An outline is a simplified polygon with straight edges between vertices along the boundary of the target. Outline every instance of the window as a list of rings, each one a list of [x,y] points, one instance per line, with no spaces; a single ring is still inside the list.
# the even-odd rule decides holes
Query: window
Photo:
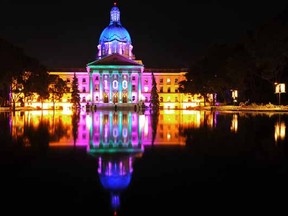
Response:
[[[178,97],[175,97],[175,102],[179,102],[178,99]]]
[[[163,84],[163,78],[160,78],[159,83],[162,84]]]
[[[178,84],[178,78],[175,78],[175,84]]]
[[[132,101],[135,101],[135,96],[132,96]]]
[[[134,85],[132,85],[132,91],[136,91],[136,86]]]
[[[99,80],[98,76],[96,76],[95,79],[97,82]]]
[[[86,92],[86,88],[84,87],[83,86],[82,92],[86,93],[84,92]]]
[[[86,83],[86,79],[84,77],[82,80],[83,83]]]
[[[163,87],[160,87],[160,93],[163,93]]]
[[[99,91],[99,85],[95,85],[95,91]]]
[[[148,97],[145,97],[145,102],[148,102]]]
[[[132,76],[132,80],[135,81],[135,76]]]
[[[67,83],[70,83],[70,79],[68,77],[67,79]]]
[[[170,87],[168,87],[167,92],[170,93],[171,91]]]
[[[98,95],[97,97],[96,95],[96,101],[100,100],[99,99]]]
[[[163,102],[163,97],[160,97],[160,102]]]
[[[171,83],[171,79],[169,78],[167,78],[167,84],[170,85]]]
[[[145,79],[144,82],[144,84],[148,84],[148,79]]]

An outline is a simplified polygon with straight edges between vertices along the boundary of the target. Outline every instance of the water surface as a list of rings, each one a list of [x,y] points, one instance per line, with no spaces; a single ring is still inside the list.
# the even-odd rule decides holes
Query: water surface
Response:
[[[82,214],[91,212],[95,215],[165,215],[226,214],[266,213],[273,210],[274,214],[285,207],[287,199],[287,143],[286,128],[288,115],[280,113],[246,112],[168,111],[162,111],[158,117],[151,116],[149,112],[142,113],[130,112],[108,112],[82,113],[78,116],[74,116],[70,113],[50,112],[41,111],[33,112],[0,113],[0,157],[1,179],[0,183],[3,208],[12,213],[21,210],[22,213],[36,214],[61,212]]]

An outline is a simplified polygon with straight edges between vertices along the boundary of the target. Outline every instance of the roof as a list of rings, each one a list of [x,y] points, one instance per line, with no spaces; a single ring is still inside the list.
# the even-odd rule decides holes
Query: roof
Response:
[[[138,63],[138,62],[125,57],[126,56],[121,55],[117,53],[113,53],[113,54],[106,56],[103,58],[99,59],[87,64],[88,67],[91,66],[111,65],[126,65],[139,66],[143,66],[143,65]]]

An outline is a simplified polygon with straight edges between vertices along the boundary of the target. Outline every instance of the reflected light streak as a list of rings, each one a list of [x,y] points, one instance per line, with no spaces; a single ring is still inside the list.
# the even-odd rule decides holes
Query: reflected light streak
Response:
[[[232,118],[230,130],[235,133],[238,131],[238,115],[237,114],[233,114],[233,117]]]
[[[276,122],[275,125],[275,129],[274,136],[276,143],[279,140],[284,140],[286,135],[286,126],[284,121],[282,122]]]

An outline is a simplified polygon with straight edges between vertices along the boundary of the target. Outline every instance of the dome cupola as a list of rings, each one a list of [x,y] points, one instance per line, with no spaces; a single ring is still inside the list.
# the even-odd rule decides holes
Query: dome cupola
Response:
[[[115,2],[114,5],[111,10],[110,13],[110,22],[108,26],[103,30],[100,36],[98,47],[98,59],[99,59],[111,54],[116,53],[123,55],[131,59],[134,59],[134,56],[132,52],[133,47],[132,44],[130,35],[128,31],[122,25],[120,21],[120,11]]]

